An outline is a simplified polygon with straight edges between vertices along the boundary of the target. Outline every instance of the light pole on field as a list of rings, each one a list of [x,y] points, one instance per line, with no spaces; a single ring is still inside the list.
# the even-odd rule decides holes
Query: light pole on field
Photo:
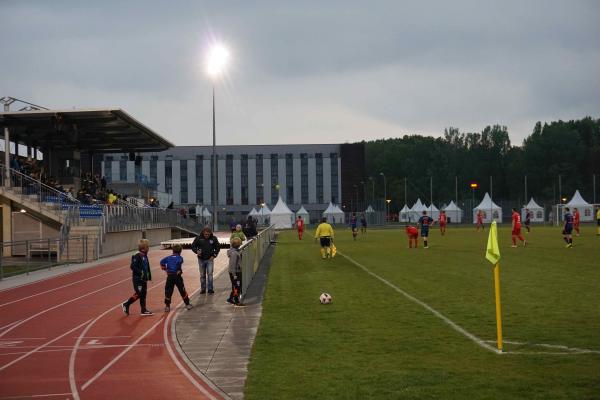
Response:
[[[386,202],[387,204],[387,189],[386,178],[383,172],[380,172],[380,174],[383,178],[384,186],[384,199]],[[385,221],[387,222],[388,217],[387,210],[387,206],[388,205],[384,204],[386,214],[385,217]]]
[[[212,223],[213,231],[217,230],[217,193],[218,187],[217,182],[217,178],[216,137],[215,99],[215,85],[218,78],[222,75],[229,60],[229,52],[226,47],[216,42],[210,49],[208,54],[206,71],[212,81],[212,131],[213,135],[212,154],[213,161],[212,166],[212,172],[211,176],[212,180],[212,195],[213,219]]]
[[[373,177],[369,177],[370,182],[371,180],[372,186],[372,193],[371,202],[374,202],[375,196],[375,192],[374,188],[375,186]]]

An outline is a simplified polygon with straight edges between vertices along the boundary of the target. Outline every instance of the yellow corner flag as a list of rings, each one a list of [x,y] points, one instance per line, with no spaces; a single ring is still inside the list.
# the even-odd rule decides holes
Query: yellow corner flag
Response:
[[[503,348],[502,331],[501,309],[500,290],[500,277],[499,268],[500,252],[498,242],[497,226],[496,221],[493,221],[490,228],[486,252],[486,259],[491,262],[494,266],[495,296],[497,328],[497,345],[498,351],[502,352]]]
[[[496,221],[493,221],[490,228],[487,245],[486,256],[487,260],[494,265],[498,264],[500,257],[500,252],[498,242],[497,226]]]

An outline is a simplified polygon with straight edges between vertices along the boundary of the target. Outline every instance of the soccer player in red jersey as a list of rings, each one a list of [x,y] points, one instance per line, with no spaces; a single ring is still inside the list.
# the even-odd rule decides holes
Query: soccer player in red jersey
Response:
[[[414,241],[414,246],[416,249],[418,246],[418,229],[415,227],[407,224],[406,229],[406,233],[408,237],[409,243],[409,248],[413,247],[412,245]]]
[[[513,243],[511,247],[516,248],[517,246],[516,239],[519,238],[523,242],[524,248],[526,245],[526,241],[521,233],[521,217],[516,208],[512,208],[512,243]]]
[[[577,208],[574,208],[574,222],[573,227],[576,232],[576,236],[580,236],[580,228],[579,230],[580,224],[580,214]]]
[[[301,216],[298,216],[296,222],[296,224],[298,235],[299,240],[303,240],[302,239],[304,228],[304,222]]]
[[[442,236],[445,234],[446,228],[447,218],[445,212],[446,211],[440,211],[440,213],[438,219],[440,227],[441,234]]]
[[[483,231],[484,230],[483,217],[483,213],[480,209],[479,211],[478,209],[476,217],[477,222],[476,227],[477,231],[479,231],[480,227]]]

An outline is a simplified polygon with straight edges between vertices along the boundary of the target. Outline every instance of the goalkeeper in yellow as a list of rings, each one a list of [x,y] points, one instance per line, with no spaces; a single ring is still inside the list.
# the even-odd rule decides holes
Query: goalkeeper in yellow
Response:
[[[319,239],[321,247],[321,255],[324,260],[329,257],[332,258],[335,254],[335,248],[332,240],[334,237],[334,231],[331,225],[327,222],[327,218],[323,217],[321,222],[318,226],[316,230],[315,236],[315,240]]]

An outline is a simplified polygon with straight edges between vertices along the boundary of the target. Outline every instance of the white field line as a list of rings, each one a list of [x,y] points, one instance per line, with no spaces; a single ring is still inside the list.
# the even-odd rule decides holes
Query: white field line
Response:
[[[126,347],[121,353],[114,358],[99,371],[90,379],[82,385],[82,392],[97,379],[113,365],[133,348],[142,340],[148,335],[160,324],[164,322],[164,317],[161,317],[156,323],[134,342]]]
[[[87,294],[72,299],[51,307],[37,313],[27,318],[22,320],[15,324],[11,327],[0,334],[0,338],[7,334],[9,332],[21,325],[37,317],[62,306],[73,302],[107,289],[120,284],[126,281],[131,281],[131,277],[126,278],[115,283],[101,288],[91,292],[85,293]]]
[[[54,339],[43,344],[17,358],[1,367],[0,366],[0,371],[1,371],[16,363],[33,354],[42,349],[59,340],[84,326],[89,323],[91,319],[74,328],[59,336]]]
[[[6,400],[23,399],[27,399],[31,398],[32,399],[39,398],[60,397],[64,398],[65,396],[69,396],[72,394],[70,393],[57,393],[55,394],[46,394],[28,395],[22,396],[24,395],[14,396],[4,397],[0,397],[0,400]]]
[[[163,336],[164,344],[172,360],[184,376],[202,393],[210,400],[219,400],[214,395],[198,382],[181,363],[173,351],[168,335],[168,331],[172,317],[176,313],[170,313],[165,322],[163,329]],[[214,386],[215,385],[207,378],[203,375],[198,375],[198,377],[206,384],[219,393],[223,392]],[[171,334],[174,339],[176,336],[174,330],[174,323],[175,319],[173,319],[173,323],[171,326]],[[177,316],[182,309],[181,303],[177,310]],[[189,297],[191,297],[201,289],[197,288]]]
[[[122,348],[130,345],[124,344],[116,345],[101,345],[81,346],[78,350],[93,350],[115,348]],[[72,345],[70,346],[66,345],[64,346],[46,346],[45,349],[47,350],[40,350],[36,353],[47,353],[56,352],[71,351],[73,347]],[[24,346],[20,347],[16,347],[4,348],[10,350],[23,350],[23,351],[8,353],[0,353],[0,356],[14,355],[18,355],[25,354],[27,349],[35,348],[35,346]],[[139,344],[135,347],[163,347],[165,343],[149,343],[147,344]]]
[[[558,354],[562,355],[583,354],[600,354],[600,350],[587,349],[581,348],[575,348],[562,345],[539,343],[535,343],[518,341],[504,340],[503,342],[507,344],[522,345],[533,347],[539,347],[546,348],[554,350],[563,350],[563,352],[539,352],[531,351],[533,352],[521,351],[509,351],[506,353],[515,354]],[[495,341],[485,341],[491,343],[495,343]]]
[[[19,321],[15,321],[9,324],[2,327],[0,327],[0,331],[4,329],[8,328],[15,324],[20,322],[22,320],[17,320]]]
[[[83,282],[102,276],[118,271],[122,270],[125,266],[121,266],[116,269],[109,271],[96,275],[80,280],[76,281],[51,289],[41,292],[25,297],[5,303],[0,304],[0,308],[6,306],[22,301],[38,296],[68,287],[72,286],[79,283]]]
[[[75,377],[75,363],[76,355],[78,351],[81,347],[81,343],[86,336],[85,336],[95,323],[106,315],[110,312],[117,308],[121,307],[122,303],[118,303],[118,304],[111,307],[106,310],[95,318],[80,334],[77,338],[77,340],[73,347],[71,351],[69,362],[69,383],[71,390],[71,394],[74,400],[80,400]],[[164,280],[149,288],[148,287],[148,292],[159,286],[164,285],[165,280]]]
[[[469,332],[426,303],[411,295],[378,275],[374,273],[364,266],[346,255],[338,251],[338,253],[356,266],[360,268],[368,274],[382,282],[404,296],[411,301],[421,306],[443,321],[456,331],[469,339],[481,347],[496,354],[502,354],[502,353],[482,339]]]

